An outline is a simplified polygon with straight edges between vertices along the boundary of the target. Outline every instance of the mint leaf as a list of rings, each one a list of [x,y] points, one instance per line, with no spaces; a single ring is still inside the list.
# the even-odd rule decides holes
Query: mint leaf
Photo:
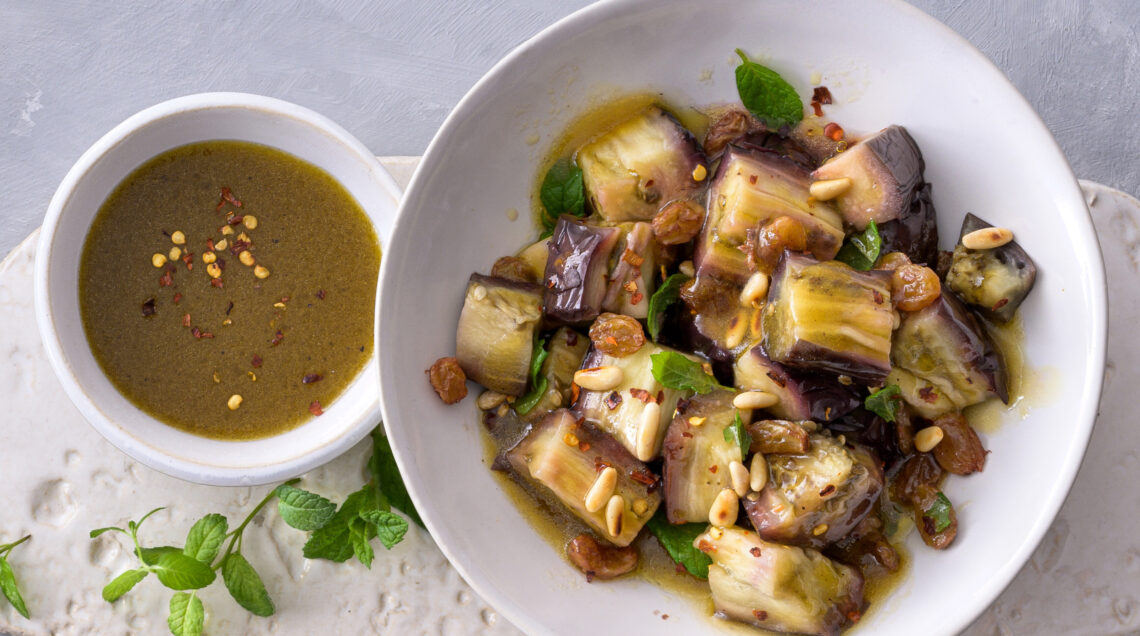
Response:
[[[108,602],[114,602],[128,592],[138,583],[144,579],[149,573],[146,569],[140,568],[139,569],[127,570],[114,579],[103,588],[102,593],[103,599]]]
[[[933,504],[923,511],[923,516],[932,519],[935,524],[935,532],[941,532],[951,525],[952,504],[946,496],[939,490]]]
[[[742,58],[742,64],[735,69],[737,87],[741,101],[748,110],[771,130],[775,131],[785,126],[792,126],[803,119],[803,104],[795,89],[776,72],[760,64],[750,61],[742,50],[736,48],[736,53]]]
[[[402,479],[388,440],[383,431],[382,427],[378,427],[372,431],[373,447],[373,454],[369,462],[369,469],[382,495],[386,497],[390,504],[402,512],[420,527],[425,527],[415,507]]]
[[[324,526],[334,515],[336,511],[336,504],[322,496],[288,485],[282,485],[277,488],[276,492],[278,499],[278,510],[283,520],[290,526],[299,530],[308,531],[316,530]]]
[[[859,271],[869,271],[878,259],[881,250],[882,240],[875,223],[872,219],[863,231],[848,236],[834,259],[842,262]]]
[[[706,373],[700,363],[692,360],[682,354],[671,351],[664,351],[651,355],[651,372],[655,379],[661,384],[669,388],[681,390],[691,390],[704,395],[719,388],[729,388],[721,386],[714,377]]]
[[[6,559],[0,558],[0,590],[10,603],[20,614],[26,618],[30,618],[29,612],[23,599],[19,591],[16,579],[13,571]]]
[[[894,422],[901,405],[900,386],[892,384],[884,387],[879,390],[872,393],[865,398],[864,405],[867,410],[877,415],[887,422]]]
[[[370,544],[371,536],[375,533],[374,529],[360,518],[349,521],[349,537],[353,552],[357,559],[370,570],[374,557],[374,552]]]
[[[268,594],[262,580],[253,567],[242,554],[235,552],[228,555],[222,563],[222,576],[225,585],[230,594],[239,605],[255,615],[263,617],[273,615],[275,611],[274,603]]]
[[[210,566],[184,554],[180,551],[175,552],[162,552],[151,568],[163,585],[173,590],[186,590],[199,589],[210,584],[216,577]]]
[[[738,445],[740,449],[742,461],[746,457],[752,442],[751,436],[748,432],[740,416],[739,411],[735,411],[733,423],[726,427],[723,432],[725,441]]]
[[[140,547],[139,551],[142,562],[147,565],[156,565],[161,555],[172,553],[183,553],[183,549],[172,546],[161,546],[159,547]]]
[[[211,564],[217,555],[221,545],[225,538],[228,530],[228,520],[220,514],[212,513],[205,516],[196,522],[189,531],[183,553],[205,564]]]
[[[648,522],[647,526],[672,559],[683,566],[689,573],[701,579],[708,579],[708,567],[712,562],[711,558],[693,546],[695,538],[705,530],[707,524],[701,523],[695,523],[675,525],[668,522],[663,506]]]
[[[313,532],[303,549],[303,554],[307,559],[320,558],[342,563],[355,554],[349,527],[350,522],[358,518],[362,512],[384,508],[380,504],[378,491],[370,485],[349,495],[333,517],[325,526]],[[366,536],[370,539],[376,532],[370,525],[364,524]]]
[[[515,411],[520,415],[526,415],[539,403],[549,387],[549,383],[547,377],[539,377],[542,365],[550,353],[545,348],[548,339],[536,337],[531,364],[529,382],[530,390],[516,401],[514,405]]]
[[[680,287],[690,279],[682,273],[675,273],[664,280],[650,298],[648,306],[647,329],[653,341],[657,341],[659,332],[663,325],[667,309],[680,298]]]
[[[174,636],[199,636],[202,632],[204,620],[204,610],[201,600],[193,593],[180,592],[172,596],[169,607],[170,613],[168,619],[168,625]]]
[[[123,533],[128,534],[126,530],[118,527],[105,527],[90,531],[89,536],[92,539],[96,538],[101,535],[107,532],[111,531],[115,531]]]
[[[402,541],[409,527],[407,521],[393,513],[380,510],[373,510],[361,513],[361,518],[375,526],[377,535],[384,546],[390,549]]]
[[[541,218],[544,228],[550,229],[554,227],[560,215],[567,214],[580,217],[585,216],[585,197],[582,170],[569,158],[562,158],[555,162],[546,173],[540,189],[540,199],[544,209]]]

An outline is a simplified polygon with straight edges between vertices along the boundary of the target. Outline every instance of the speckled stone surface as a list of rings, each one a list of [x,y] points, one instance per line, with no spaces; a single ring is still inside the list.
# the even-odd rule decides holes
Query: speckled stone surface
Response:
[[[68,402],[49,368],[34,327],[31,280],[35,233],[0,263],[0,349],[10,362],[0,367],[0,403],[7,407],[0,434],[4,488],[0,544],[31,532],[35,537],[11,557],[34,620],[28,622],[0,601],[0,634],[164,633],[169,591],[148,580],[113,607],[100,599],[101,585],[130,564],[129,546],[111,534],[91,542],[86,535],[91,528],[120,524],[156,506],[170,506],[148,522],[143,534],[153,545],[181,541],[192,522],[208,512],[222,512],[236,523],[268,488],[223,488],[191,485],[157,473],[126,457],[101,438]],[[1082,469],[1065,505],[1038,550],[1000,598],[964,633],[968,636],[1071,634],[1140,634],[1140,538],[1135,531],[1140,507],[1140,438],[1131,397],[1140,381],[1140,344],[1127,326],[1140,323],[1140,292],[1134,284],[1140,274],[1140,201],[1100,185],[1082,182],[1104,251],[1110,289],[1110,327],[1107,374],[1099,418]],[[245,553],[265,577],[279,612],[270,619],[257,618],[236,607],[219,582],[204,591],[208,633],[276,634],[349,633],[418,634],[513,634],[517,631],[481,600],[453,570],[426,532],[416,528],[391,553],[379,548],[371,571],[356,563],[338,564],[301,558],[304,534],[286,527],[271,506],[247,531]],[[362,445],[305,477],[302,486],[339,500],[363,483],[367,448]],[[411,176],[415,158],[385,158],[384,164],[403,187]]]

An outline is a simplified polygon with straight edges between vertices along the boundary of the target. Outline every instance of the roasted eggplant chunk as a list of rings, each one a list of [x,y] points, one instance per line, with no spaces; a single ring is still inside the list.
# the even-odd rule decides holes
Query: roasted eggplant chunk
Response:
[[[572,329],[563,326],[551,336],[547,345],[548,354],[540,370],[540,377],[547,378],[547,390],[537,404],[522,417],[526,422],[535,422],[551,411],[570,404],[572,400],[572,388],[574,372],[580,368],[581,363],[589,348],[590,340]]]
[[[845,624],[859,620],[863,602],[863,577],[856,569],[833,561],[813,549],[783,545],[766,541],[752,532],[738,528],[710,528],[693,543],[712,559],[708,579],[717,616],[776,631],[831,636],[837,634]]]
[[[542,316],[542,289],[539,285],[473,274],[469,281],[461,314],[458,322],[456,340],[456,358],[467,377],[492,390],[509,395],[520,395],[525,391],[533,349],[534,335]]]
[[[707,175],[708,164],[695,139],[677,120],[658,107],[651,107],[614,127],[578,150],[577,161],[583,172],[584,186],[593,208],[608,222],[649,221],[665,203],[686,196],[703,187],[699,166],[704,166]]]
[[[648,223],[639,222],[630,225],[625,231],[624,239],[616,251],[615,264],[609,278],[609,284],[603,303],[604,310],[644,320],[648,314],[648,302],[655,289],[656,272],[658,261],[652,226]]]
[[[739,444],[726,439],[724,432],[727,427],[732,425],[737,411],[732,405],[733,394],[726,391],[717,391],[709,394],[695,396],[677,411],[667,431],[664,442],[664,465],[663,472],[667,516],[670,522],[676,524],[707,521],[712,504],[721,490],[732,487],[729,465],[734,461],[744,463]]]
[[[816,424],[810,421],[798,422],[783,420],[759,420],[747,424],[747,430],[751,438],[750,452],[766,454],[806,454],[810,447],[810,431],[815,430]]]
[[[891,303],[890,273],[880,271],[858,272],[837,261],[818,262],[807,256],[785,252],[772,278],[763,318],[764,347],[770,359],[789,366],[846,375],[869,383],[882,382],[890,368],[891,334],[898,317]]]
[[[895,220],[911,209],[912,201],[923,185],[924,161],[918,147],[904,127],[892,125],[852,146],[818,168],[811,176],[817,180],[849,178],[853,181],[851,187],[835,200],[846,223],[861,231],[873,220],[877,225]]]
[[[620,548],[629,545],[652,516],[661,502],[659,478],[610,437],[586,422],[581,422],[569,410],[561,409],[550,414],[540,422],[513,448],[508,451],[506,458],[516,475],[541,487],[592,528],[599,536]],[[616,469],[616,485],[605,493],[590,492],[607,466]],[[622,509],[619,523],[615,525],[607,522],[607,509],[613,497],[620,497]],[[588,494],[605,502],[601,507],[591,511],[588,507]]]
[[[621,369],[621,381],[617,386],[603,391],[581,390],[573,410],[609,434],[630,452],[643,461],[650,461],[659,455],[665,435],[679,400],[690,395],[691,391],[681,391],[663,386],[652,376],[652,354],[674,350],[651,343],[647,343],[634,353],[621,357],[605,355],[592,346],[583,362],[582,369],[612,366]],[[640,448],[645,454],[639,455],[639,440],[643,436],[646,441]],[[655,422],[648,413],[657,413]],[[688,356],[696,361],[696,356]]]
[[[609,260],[621,234],[618,228],[593,226],[564,214],[558,221],[549,242],[548,258],[544,278],[545,284],[544,311],[553,321],[571,324],[582,323],[592,320],[600,313],[607,286],[607,275],[609,271]]]
[[[890,358],[896,370],[904,373],[893,373],[900,381],[900,387],[908,385],[902,394],[903,398],[925,417],[934,417],[950,410],[959,410],[995,395],[1007,403],[1006,372],[1003,359],[986,332],[967,308],[951,294],[941,294],[939,299],[924,309],[906,314],[894,336]],[[906,378],[906,374],[914,377],[913,383]]]
[[[962,245],[961,237],[971,232],[993,226],[972,214],[967,214],[963,222],[959,242],[954,251],[952,263],[946,277],[946,284],[966,303],[977,307],[987,316],[1000,322],[1008,322],[1031,290],[1035,282],[1037,267],[1027,253],[1014,241],[993,249],[971,250]]]
[[[753,150],[730,146],[725,152],[708,196],[708,212],[705,225],[696,242],[694,261],[699,275],[709,275],[740,284],[745,282],[753,270],[745,250],[741,249],[749,239],[750,232],[754,234],[766,223],[783,216],[790,217],[803,226],[806,239],[806,250],[821,260],[832,259],[838,251],[844,238],[841,217],[827,204],[811,198],[809,191],[811,180],[808,171],[800,165],[772,151],[760,149]]]
[[[802,372],[784,366],[769,359],[761,346],[754,346],[739,357],[735,365],[735,386],[743,390],[763,390],[777,395],[780,399],[777,404],[765,410],[773,416],[786,420],[812,420],[826,422],[842,416],[859,406],[863,402],[858,388],[852,384],[843,384],[834,375]]]
[[[878,228],[882,243],[880,253],[902,252],[908,256],[913,263],[924,264],[932,268],[936,268],[938,261],[938,241],[937,218],[931,195],[931,185],[923,184],[914,194],[910,207],[899,218],[882,224]]]
[[[774,454],[766,456],[770,474],[767,484],[756,499],[744,498],[744,507],[759,535],[766,540],[817,548],[821,548],[842,538],[872,510],[884,484],[884,476],[876,458],[862,446],[844,444],[829,435],[813,434],[808,452],[801,455],[784,455]]]

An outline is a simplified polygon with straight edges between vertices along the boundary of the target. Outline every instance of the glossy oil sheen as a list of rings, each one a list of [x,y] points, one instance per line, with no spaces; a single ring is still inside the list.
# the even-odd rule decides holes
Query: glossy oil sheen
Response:
[[[310,406],[314,401],[326,408],[356,376],[371,355],[376,277],[380,259],[379,241],[362,209],[343,187],[321,169],[279,150],[246,142],[212,141],[181,146],[153,158],[126,177],[102,205],[86,239],[80,263],[79,297],[83,326],[97,362],[117,389],[140,409],[181,430],[218,439],[256,439],[285,431],[311,418]],[[214,287],[202,256],[208,249],[207,240],[234,242],[244,232],[253,243],[249,251],[271,274],[261,280],[228,249],[216,251],[223,286]],[[151,262],[154,253],[169,254],[175,230],[185,233],[186,243],[178,248],[192,254],[192,269],[180,259],[158,269]],[[221,234],[229,212],[256,217],[256,228],[232,225],[233,234]],[[228,187],[243,206],[219,205],[221,188]],[[155,315],[143,316],[142,304],[154,298]],[[242,395],[240,407],[233,411],[227,404],[232,395]],[[169,268],[172,284],[164,287],[158,281]],[[320,375],[320,381],[303,383],[305,376]],[[195,337],[194,328],[213,337]]]

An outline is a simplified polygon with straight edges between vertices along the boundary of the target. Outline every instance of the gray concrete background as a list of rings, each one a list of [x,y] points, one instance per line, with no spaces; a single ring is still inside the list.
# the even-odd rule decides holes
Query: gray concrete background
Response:
[[[588,3],[583,0],[488,0],[470,3],[451,0],[324,0],[316,3],[287,0],[164,1],[0,0],[0,254],[5,254],[39,224],[53,192],[70,166],[91,143],[131,113],[168,98],[201,91],[236,90],[276,96],[310,107],[341,123],[379,155],[420,155],[447,113],[478,78],[509,50],[554,21]],[[1140,190],[1140,109],[1133,94],[1140,85],[1140,1],[1125,0],[913,0],[915,4],[961,33],[995,62],[1040,113],[1067,154],[1077,175],[1137,194]]]

